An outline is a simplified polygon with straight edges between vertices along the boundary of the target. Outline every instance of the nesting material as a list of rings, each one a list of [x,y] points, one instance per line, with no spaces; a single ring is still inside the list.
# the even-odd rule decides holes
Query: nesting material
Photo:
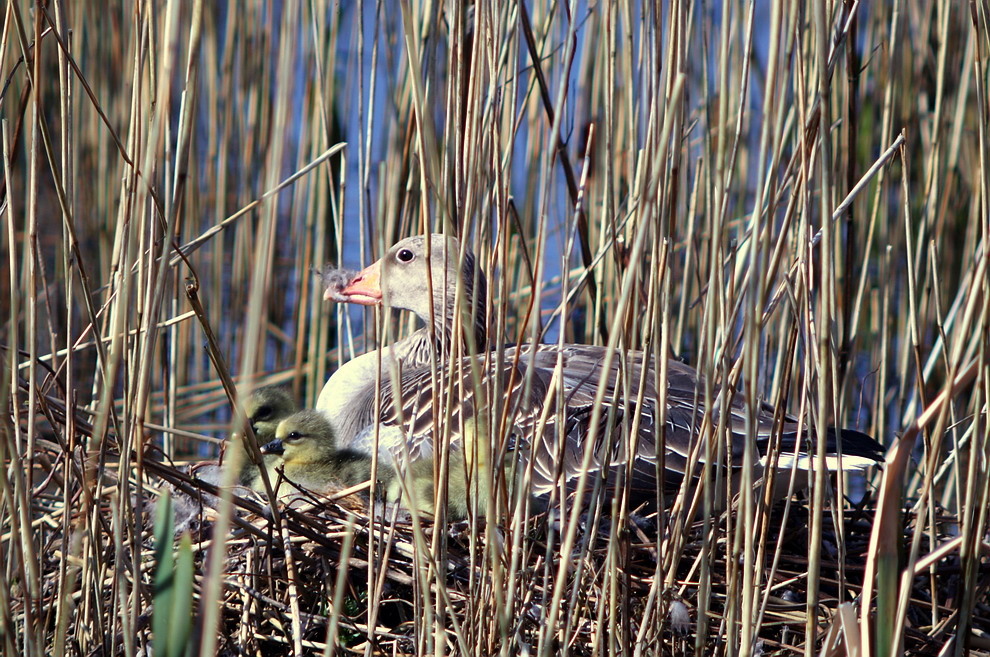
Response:
[[[195,503],[186,526],[193,540],[196,606],[204,599],[210,551],[222,548],[219,627],[199,630],[217,633],[217,655],[321,653],[330,639],[339,654],[363,653],[368,643],[372,654],[493,654],[502,650],[592,655],[639,644],[649,655],[721,655],[727,642],[740,638],[740,619],[726,612],[741,609],[745,562],[739,547],[748,525],[756,552],[753,607],[760,613],[752,641],[766,655],[802,655],[806,638],[811,513],[806,500],[777,505],[748,524],[739,512],[696,516],[693,523],[668,513],[629,517],[618,504],[596,507],[601,517],[581,519],[568,552],[562,548],[568,519],[535,514],[527,518],[436,523],[423,516],[411,517],[390,504],[368,504],[375,497],[341,491],[319,496],[302,494],[280,505],[277,517],[262,496],[234,489],[228,534],[216,534],[215,486],[147,455],[141,487],[130,485],[130,504],[120,505],[120,486],[138,481],[133,471],[123,478],[106,469],[87,516],[77,514],[77,503],[87,500],[81,478],[50,478],[48,488],[36,488],[31,502],[42,521],[34,530],[41,537],[37,563],[45,596],[62,595],[106,610],[121,593],[120,580],[104,574],[138,572],[143,581],[152,581],[155,570],[153,528],[148,520],[160,490],[168,486]],[[976,602],[968,622],[971,655],[990,655],[985,637],[990,635],[990,561],[984,556],[966,564],[957,546],[961,520],[930,502],[919,519],[909,499],[901,513],[900,555],[910,554],[919,525],[917,568],[905,614],[903,652],[910,656],[937,655],[954,637],[960,599],[971,594]],[[829,636],[832,655],[848,634],[832,628],[856,626],[877,509],[869,494],[859,505],[825,510],[818,603],[815,608],[816,654]],[[144,594],[132,596],[139,640],[149,641],[154,598]],[[85,622],[68,623],[65,639],[72,646],[94,641]],[[35,464],[65,461],[57,443],[40,440]],[[25,611],[25,588],[15,585],[9,592],[14,622],[22,622]],[[90,517],[88,540],[101,547],[98,563],[91,558],[74,523]],[[60,589],[65,564],[81,568],[71,579],[75,590]],[[19,537],[7,531],[3,547],[10,550]],[[127,540],[115,542],[114,532],[123,529]],[[120,457],[108,450],[108,464]]]
[[[328,264],[321,268],[313,268],[313,273],[320,277],[325,287],[324,298],[326,300],[342,303],[346,302],[347,298],[340,293],[357,274],[357,271],[338,267]]]
[[[322,651],[331,627],[340,650],[361,652],[370,640],[375,654],[421,654],[430,629],[423,626],[421,612],[428,605],[450,639],[443,651],[458,653],[457,632],[470,636],[472,644],[496,651],[503,642],[536,648],[544,629],[561,559],[559,526],[538,515],[522,526],[465,522],[439,525],[401,515],[392,507],[369,509],[365,496],[299,498],[282,507],[281,530],[269,513],[254,514],[243,509],[227,542],[220,654],[291,654],[294,632],[300,632],[303,645]],[[685,543],[668,550],[670,535],[655,536],[674,527],[669,516],[654,516],[623,527],[604,519],[593,536],[579,532],[571,554],[557,626],[568,633],[568,655],[591,654],[611,640],[635,643],[638,637],[660,655],[695,654],[697,633],[705,631],[702,654],[709,654],[724,640],[726,597],[739,594],[740,559],[731,556],[732,541],[725,541],[726,515],[716,521],[721,538],[706,542],[701,521],[689,527]],[[804,644],[810,512],[805,502],[792,502],[788,512],[779,504],[766,519],[761,535],[768,556],[761,586],[757,600],[765,606],[757,638],[765,654],[800,655]],[[845,550],[826,549],[822,565],[818,613],[819,641],[824,638],[840,605],[860,597],[875,508],[867,502],[841,513],[843,540],[828,526],[822,541]],[[945,619],[945,601],[962,593],[957,555],[937,562],[934,576],[918,576],[908,611],[905,650],[906,655],[935,655],[946,640],[933,620],[932,600],[938,601],[934,617]],[[195,538],[201,564],[214,540],[208,518]],[[990,608],[979,604],[973,621],[975,636],[990,631]],[[903,549],[911,545],[914,516],[906,515]],[[937,519],[948,536],[957,520],[947,516]],[[985,597],[989,573],[983,572],[978,584]],[[702,553],[707,549],[707,575],[702,575]],[[703,585],[710,590],[707,600],[698,598]],[[772,575],[770,569],[775,548],[778,563]],[[508,626],[500,627],[498,617],[508,618]]]

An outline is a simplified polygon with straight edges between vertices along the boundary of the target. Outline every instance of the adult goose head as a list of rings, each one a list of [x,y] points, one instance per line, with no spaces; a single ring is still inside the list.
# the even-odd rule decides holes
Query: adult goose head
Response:
[[[382,258],[345,282],[341,280],[342,270],[326,270],[322,273],[326,286],[324,300],[371,305],[386,303],[393,307],[412,311],[429,325],[375,352],[368,352],[342,365],[329,379],[320,393],[316,407],[329,418],[343,446],[351,444],[373,419],[368,407],[380,372],[392,371],[395,365],[403,372],[429,366],[438,360],[446,362],[451,354],[487,350],[486,280],[470,250],[460,259],[460,243],[456,238],[436,234],[405,239],[394,246]],[[457,343],[453,338],[455,327],[459,338]]]
[[[378,305],[384,303],[393,308],[411,311],[428,324],[432,323],[436,339],[444,354],[450,353],[455,317],[461,316],[462,327],[469,327],[475,349],[483,352],[487,347],[487,318],[486,313],[487,281],[470,249],[462,250],[460,243],[455,237],[433,234],[407,238],[397,243],[379,260],[361,271],[334,299],[364,305]]]

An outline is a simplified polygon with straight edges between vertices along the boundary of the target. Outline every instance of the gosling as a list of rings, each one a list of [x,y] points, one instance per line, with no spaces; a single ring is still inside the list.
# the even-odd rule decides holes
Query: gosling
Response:
[[[243,410],[260,445],[265,445],[275,438],[276,430],[280,422],[298,411],[298,406],[286,389],[280,386],[267,386],[257,389],[245,399]],[[235,433],[229,440],[225,452],[225,457],[229,459],[235,450],[239,471],[236,484],[264,493],[264,488],[259,469],[252,460],[244,442],[244,436]],[[274,482],[277,474],[276,469],[283,462],[280,455],[263,455],[263,464],[267,471],[270,482]]]
[[[262,447],[262,454],[280,456],[284,464],[280,467],[284,479],[277,493],[280,499],[287,499],[303,488],[320,495],[351,487],[370,481],[372,474],[372,457],[366,453],[337,446],[332,426],[322,412],[314,410],[303,410],[282,421],[278,426],[275,440]],[[400,502],[408,508],[410,493],[414,497],[417,509],[432,516],[434,499],[431,462],[415,463],[407,475],[408,484],[404,489],[395,467],[379,461],[377,472],[380,493],[387,502]]]

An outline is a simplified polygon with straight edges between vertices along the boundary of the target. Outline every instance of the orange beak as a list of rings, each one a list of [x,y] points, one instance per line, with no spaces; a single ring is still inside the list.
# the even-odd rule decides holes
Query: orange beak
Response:
[[[381,271],[380,261],[367,267],[351,280],[348,284],[339,294],[344,297],[346,302],[364,305],[378,305],[382,299],[382,293],[380,285]]]

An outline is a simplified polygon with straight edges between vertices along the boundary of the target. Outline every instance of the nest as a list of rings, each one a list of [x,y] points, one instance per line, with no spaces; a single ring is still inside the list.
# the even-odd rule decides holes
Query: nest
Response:
[[[292,654],[299,649],[322,650],[330,637],[346,652],[363,655],[370,641],[372,654],[495,653],[508,641],[512,652],[536,650],[546,631],[555,593],[561,597],[553,633],[543,637],[559,654],[595,654],[603,645],[631,646],[640,641],[655,655],[712,654],[724,640],[727,624],[739,621],[726,615],[728,599],[739,594],[744,565],[721,530],[705,536],[703,520],[689,526],[674,558],[669,553],[673,528],[669,517],[656,515],[617,525],[602,521],[593,532],[583,525],[571,551],[563,585],[558,587],[561,541],[558,524],[538,515],[522,528],[474,522],[439,524],[387,510],[370,508],[356,495],[335,500],[297,500],[283,508],[278,522],[267,512],[242,514],[226,545],[220,654]],[[755,542],[767,551],[760,590],[764,592],[774,559],[772,594],[754,599],[763,610],[755,645],[757,654],[798,654],[804,651],[807,611],[809,508],[805,501],[774,507]],[[868,500],[842,512],[842,540],[826,520],[816,624],[821,642],[841,604],[854,605],[861,592],[875,508]],[[960,595],[966,593],[957,556],[949,555],[915,579],[903,640],[906,655],[937,655],[955,628],[950,621]],[[206,509],[195,539],[200,564],[212,542],[212,510]],[[979,602],[973,622],[974,638],[990,632],[990,606]],[[990,569],[985,563],[976,583],[978,600],[986,600]],[[947,536],[955,530],[956,519],[943,514],[935,521]],[[906,515],[903,549],[910,550],[914,517]],[[723,516],[714,523],[723,527],[734,516]]]
[[[751,567],[741,557],[737,512],[681,524],[667,512],[644,517],[626,514],[619,520],[585,518],[570,547],[562,547],[561,522],[540,514],[518,524],[489,522],[437,523],[366,503],[360,495],[295,499],[274,515],[264,499],[236,494],[223,542],[216,532],[218,490],[188,475],[183,469],[144,458],[145,482],[165,483],[192,512],[181,527],[191,534],[195,559],[195,629],[202,633],[203,610],[210,550],[222,544],[218,655],[285,655],[322,651],[330,641],[344,654],[465,654],[524,653],[548,647],[558,654],[589,655],[611,650],[627,654],[637,645],[653,655],[714,654],[740,639],[740,597],[748,584],[760,619],[753,641],[755,654],[800,654],[806,642],[810,511],[807,500],[776,505],[755,527],[756,565]],[[59,614],[65,614],[65,653],[85,656],[123,654],[129,633],[140,646],[150,643],[153,598],[147,592],[154,573],[154,538],[149,516],[158,494],[104,469],[96,493],[86,492],[82,449],[68,460],[57,436],[37,440],[35,487],[31,502],[38,526],[41,605],[54,611],[62,600],[72,601],[64,610],[46,616],[48,642],[56,641]],[[918,562],[934,548],[931,559],[913,580],[902,638],[906,655],[939,655],[960,627],[960,599],[969,594],[976,603],[968,628],[971,654],[990,654],[990,564],[985,557],[966,573],[958,550],[938,550],[960,534],[959,519],[929,504],[925,512]],[[856,619],[876,508],[869,495],[858,505],[825,510],[818,603],[815,609],[816,653],[843,654],[829,638],[840,617]],[[124,631],[116,610],[120,593],[132,589],[135,571],[142,580],[133,594],[135,622]],[[906,508],[902,513],[901,567],[912,546],[918,519]],[[13,580],[6,588],[15,625],[25,615],[25,587]],[[2,548],[10,555],[18,535],[6,532]],[[74,540],[84,534],[96,549],[78,548]],[[104,444],[103,463],[116,462],[111,450]],[[144,515],[140,526],[119,511]]]

